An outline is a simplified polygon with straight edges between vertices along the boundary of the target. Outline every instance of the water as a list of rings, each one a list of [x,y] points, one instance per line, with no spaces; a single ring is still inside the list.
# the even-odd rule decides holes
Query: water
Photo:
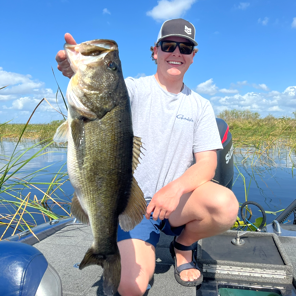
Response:
[[[248,191],[247,196],[247,200],[257,202],[267,211],[275,212],[286,208],[296,197],[296,185],[295,178],[296,154],[287,149],[277,147],[260,154],[253,148],[236,149],[234,155],[234,159],[236,166],[234,170],[234,180],[233,191],[241,204],[245,201],[245,187]],[[279,213],[274,214],[267,214],[267,224],[272,222]],[[245,185],[242,176],[239,174],[241,173],[245,179]]]
[[[248,200],[256,201],[267,211],[275,212],[285,208],[296,198],[295,192],[296,192],[295,172],[296,157],[295,152],[291,153],[286,149],[275,148],[266,153],[258,156],[253,148],[246,148],[242,149],[235,149],[234,158],[236,165],[234,169],[234,180],[233,191],[241,204],[245,201],[245,186],[249,190],[247,196]],[[66,172],[66,148],[59,148],[49,147],[44,150],[42,154],[32,160],[22,168],[20,172],[14,177],[21,179],[29,180],[28,174],[34,173],[42,168],[46,168],[33,176],[33,182],[49,183],[59,170],[61,170],[61,174]],[[61,187],[62,191],[57,189],[55,198],[59,198],[67,203],[62,206],[69,212],[69,205],[73,193],[73,189],[66,176],[61,179],[59,183],[65,182]],[[0,144],[0,171],[7,162],[7,160],[11,155],[16,143],[3,140]],[[17,196],[26,196],[30,191],[33,198],[35,194],[38,199],[43,198],[43,193],[31,186],[11,193]],[[27,159],[39,151],[41,146],[28,150],[20,160]],[[18,151],[18,155],[33,145],[32,141],[19,144]],[[53,208],[54,212],[60,215],[66,215],[66,213],[49,200],[48,205]],[[41,214],[34,215],[37,225],[45,221]],[[267,223],[270,223],[279,214],[267,214]],[[10,212],[0,203],[0,214],[4,215]],[[35,184],[42,191],[47,191],[48,185],[44,184]],[[10,200],[14,200],[14,198],[4,193],[1,193],[0,200],[4,198]],[[13,229],[9,229],[5,236],[6,237],[12,234]],[[25,214],[24,219],[33,222],[29,216]],[[0,226],[0,237],[5,228]],[[245,179],[245,185],[242,178],[241,173]],[[14,167],[11,171],[16,171]],[[260,213],[255,214],[260,216]]]

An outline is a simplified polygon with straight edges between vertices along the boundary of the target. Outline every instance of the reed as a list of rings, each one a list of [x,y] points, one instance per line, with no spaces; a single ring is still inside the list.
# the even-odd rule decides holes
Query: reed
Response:
[[[255,112],[235,110],[226,110],[218,115],[218,117],[224,119],[228,124],[233,137],[233,141],[236,147],[241,147],[245,146],[258,148],[262,146],[272,146],[281,144],[292,149],[296,149],[296,110],[294,113],[294,118],[284,117],[276,118],[271,115],[269,115],[261,119],[259,114]]]
[[[58,120],[54,121],[50,122],[52,123],[44,124],[28,124],[26,128],[22,137],[22,140],[27,139],[34,140],[38,142],[46,140],[48,141],[52,140],[53,136],[55,133],[56,129],[60,126],[63,121],[64,120]],[[0,124],[0,140],[6,139],[14,140],[18,140],[19,136],[24,129],[26,125],[27,124],[16,124],[6,123],[4,124]]]

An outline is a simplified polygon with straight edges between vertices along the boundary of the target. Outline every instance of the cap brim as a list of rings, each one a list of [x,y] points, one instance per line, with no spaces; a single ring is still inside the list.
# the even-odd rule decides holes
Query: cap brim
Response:
[[[194,46],[197,46],[198,44],[195,40],[187,36],[186,36],[179,34],[170,34],[172,35],[167,35],[162,37],[157,40],[156,44],[162,40],[168,37],[174,36],[179,37],[180,37],[184,38],[188,40],[194,44]]]

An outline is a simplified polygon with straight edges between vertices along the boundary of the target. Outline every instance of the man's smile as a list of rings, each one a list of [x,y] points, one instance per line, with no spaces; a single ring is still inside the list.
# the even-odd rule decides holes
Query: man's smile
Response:
[[[178,65],[182,65],[183,63],[182,62],[172,61],[168,61],[169,64]]]

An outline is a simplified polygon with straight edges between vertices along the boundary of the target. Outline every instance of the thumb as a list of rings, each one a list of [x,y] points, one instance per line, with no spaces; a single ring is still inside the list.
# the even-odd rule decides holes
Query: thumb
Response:
[[[66,33],[64,37],[66,42],[67,43],[72,45],[76,45],[77,44],[74,38],[73,37],[70,33]]]

